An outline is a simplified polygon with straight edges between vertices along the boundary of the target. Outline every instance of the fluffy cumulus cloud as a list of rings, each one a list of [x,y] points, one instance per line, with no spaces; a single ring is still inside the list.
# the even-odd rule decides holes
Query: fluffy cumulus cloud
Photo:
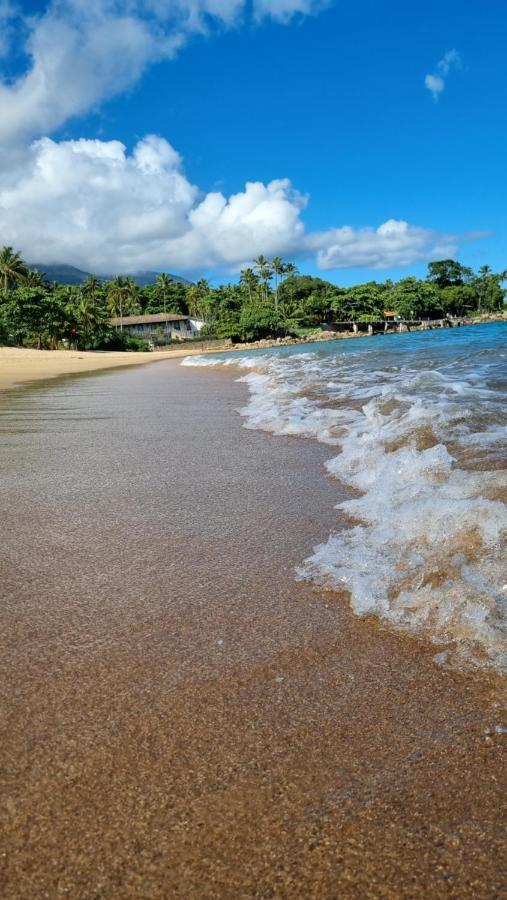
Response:
[[[437,64],[434,71],[425,76],[425,86],[431,93],[434,101],[437,102],[442,92],[444,91],[447,77],[452,69],[462,69],[462,56],[457,50],[453,49],[446,52],[442,58]]]
[[[452,240],[402,222],[390,221],[376,229],[345,227],[317,233],[306,233],[302,217],[308,199],[292,187],[288,179],[274,180],[270,183],[248,182],[242,191],[227,197],[217,191],[204,195],[186,178],[179,155],[163,138],[150,136],[139,142],[130,155],[118,141],[83,140],[56,142],[46,137],[34,143],[0,178],[0,231],[4,240],[22,250],[27,259],[49,262],[65,261],[97,272],[134,271],[145,268],[196,273],[208,270],[235,272],[258,254],[315,257],[322,269],[362,266],[377,268],[400,265],[437,255],[449,255],[454,248]]]
[[[346,226],[308,237],[307,243],[316,249],[319,267],[323,269],[335,269],[349,267],[365,267],[374,269],[404,266],[419,260],[435,259],[454,255],[457,248],[456,236],[450,235],[443,235],[428,229],[411,225],[402,220],[390,219],[376,228],[367,227],[356,229]]]
[[[65,260],[99,272],[112,270],[133,271],[142,268],[175,268],[193,272],[207,267],[233,270],[256,254],[263,252],[274,254],[298,246],[304,230],[299,214],[306,201],[284,179],[267,184],[247,183],[243,191],[227,198],[220,193],[200,194],[183,173],[180,157],[167,141],[152,135],[139,142],[130,156],[121,142],[90,140],[56,142],[48,138],[37,141],[19,160],[18,168],[0,183],[0,234],[32,260],[57,261]]]
[[[193,34],[206,32],[214,27],[231,27],[240,23],[249,10],[256,19],[268,17],[287,23],[294,15],[315,13],[324,5],[322,0],[253,0],[253,4],[240,0],[55,0],[42,4],[41,14],[24,19],[10,0],[0,0],[0,22],[6,40],[0,42],[0,52],[6,52],[9,26],[16,20],[19,35],[25,34],[25,49],[29,62],[27,70],[14,81],[0,81],[0,141],[5,142],[54,130],[71,117],[83,114],[104,100],[123,91],[138,80],[149,65],[173,56]]]

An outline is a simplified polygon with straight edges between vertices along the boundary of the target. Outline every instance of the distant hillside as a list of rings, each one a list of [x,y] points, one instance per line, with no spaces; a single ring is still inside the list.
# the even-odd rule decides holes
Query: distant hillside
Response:
[[[44,274],[49,282],[56,281],[63,284],[75,285],[80,284],[84,281],[88,273],[69,265],[61,264],[51,265],[37,262],[28,264],[30,269],[35,269]]]
[[[29,264],[29,268],[36,269],[40,272],[45,274],[47,280],[51,283],[55,281],[62,284],[73,285],[77,285],[82,283],[90,273],[79,269],[73,266],[64,264],[47,264],[38,262]],[[159,273],[151,271],[141,271],[132,275],[133,280],[140,286],[143,286],[154,283]],[[179,276],[167,273],[173,281],[183,284],[190,284],[191,282]],[[104,281],[110,280],[115,276],[111,275],[99,275],[100,279]]]

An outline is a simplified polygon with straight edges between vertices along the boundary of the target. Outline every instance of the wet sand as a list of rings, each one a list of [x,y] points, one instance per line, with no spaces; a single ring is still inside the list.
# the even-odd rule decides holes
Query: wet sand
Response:
[[[245,389],[224,372],[185,369],[170,361],[158,365],[56,382],[4,394],[1,409],[2,556],[0,629],[2,674],[0,895],[4,898],[324,897],[329,898],[497,898],[505,892],[504,736],[493,731],[506,717],[494,679],[443,671],[431,660],[436,648],[353,616],[342,597],[293,582],[293,569],[336,524],[340,487],[323,474],[329,449],[310,441],[283,439],[244,429],[235,409],[245,401]]]
[[[102,352],[63,350],[52,351],[13,347],[0,347],[0,391],[20,384],[56,377],[153,362],[162,359],[179,358],[190,355],[203,354],[203,345],[191,345],[186,347],[178,347],[170,350],[151,352]]]

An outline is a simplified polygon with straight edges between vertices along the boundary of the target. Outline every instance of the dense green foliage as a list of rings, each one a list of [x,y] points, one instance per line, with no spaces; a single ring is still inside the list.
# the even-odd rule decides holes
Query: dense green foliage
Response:
[[[426,280],[409,277],[397,281],[371,282],[343,289],[321,278],[298,274],[296,266],[277,257],[271,261],[262,256],[241,272],[239,282],[212,287],[204,278],[194,284],[176,282],[170,275],[160,274],[153,284],[138,286],[131,277],[118,275],[107,282],[91,275],[80,285],[48,284],[43,273],[28,269],[18,253],[5,246],[0,252],[0,342],[25,346],[56,347],[60,344],[76,346],[81,349],[146,349],[146,343],[131,338],[109,324],[109,318],[144,313],[171,312],[189,315],[205,323],[202,337],[231,338],[236,341],[251,341],[269,337],[304,334],[326,323],[382,320],[387,309],[403,319],[438,318],[503,310],[505,291],[502,286],[507,273],[494,273],[484,265],[477,273],[453,260],[430,262]]]
[[[502,285],[507,273],[494,274],[486,265],[476,274],[452,259],[430,263],[426,280],[408,277],[397,282],[388,281],[381,283],[374,281],[348,288],[342,288],[320,278],[299,274],[292,263],[286,264],[278,257],[271,262],[262,256],[255,260],[253,267],[244,269],[237,284],[226,284],[214,289],[204,279],[186,289],[186,303],[190,314],[206,323],[205,334],[247,341],[287,334],[299,335],[326,322],[383,321],[386,310],[391,310],[402,319],[439,318],[501,311],[503,307],[505,292]]]
[[[48,284],[44,274],[28,268],[19,255],[8,246],[0,250],[0,343],[42,348],[55,348],[59,345],[74,346],[80,349],[125,350],[148,350],[148,342],[128,335],[108,323],[111,317],[163,311],[187,313],[186,284],[173,281],[169,275],[159,275],[155,284],[140,287],[130,277],[118,276],[106,281],[90,275],[79,285]]]

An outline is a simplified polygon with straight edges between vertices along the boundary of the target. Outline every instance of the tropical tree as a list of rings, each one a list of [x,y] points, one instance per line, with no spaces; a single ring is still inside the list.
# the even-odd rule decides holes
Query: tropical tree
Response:
[[[22,282],[25,286],[30,287],[35,287],[48,288],[48,282],[44,273],[36,269],[29,269],[27,273]]]
[[[186,298],[187,286],[177,281],[170,275],[163,271],[157,278],[154,284],[145,289],[149,290],[151,294],[148,304],[150,309],[158,311],[162,308],[163,312],[173,312],[186,313],[187,309]]]
[[[478,297],[478,311],[481,312],[484,304],[488,285],[488,281],[492,271],[489,265],[485,264],[478,269],[478,276],[475,284]]]
[[[0,251],[0,289],[6,293],[24,282],[28,275],[28,269],[19,252],[15,252],[11,246],[3,246]]]
[[[269,260],[262,255],[259,255],[254,261],[254,265],[257,271],[257,273],[263,285],[263,294],[266,301],[268,300],[268,285],[273,273],[272,266]]]
[[[285,277],[289,277],[297,275],[299,271],[297,265],[291,262],[289,262],[284,265],[284,269],[283,274]]]
[[[473,270],[462,265],[458,261],[451,259],[446,259],[430,262],[428,265],[428,272],[427,279],[441,287],[459,286],[470,282],[473,277]]]
[[[478,300],[477,291],[473,285],[465,284],[447,285],[439,291],[439,297],[445,316],[462,316],[470,314],[477,306]]]
[[[477,310],[479,313],[483,311],[493,312],[502,308],[504,303],[505,291],[501,285],[507,276],[507,272],[493,273],[489,265],[482,265],[479,270],[478,275],[474,282],[474,286],[477,296]]]
[[[444,311],[442,292],[435,283],[422,281],[414,277],[407,277],[394,284],[390,283],[385,292],[383,298],[386,308],[393,309],[402,319],[427,318],[441,317]]]
[[[259,278],[252,268],[244,268],[240,274],[240,284],[247,290],[249,301],[253,302],[253,296],[259,285]]]
[[[216,305],[213,290],[206,279],[201,279],[195,284],[190,286],[187,292],[187,302],[190,315],[199,320],[205,322],[209,330],[213,329],[216,313]]]
[[[277,336],[283,334],[285,331],[284,325],[270,303],[256,300],[252,304],[247,303],[242,307],[239,320],[239,329],[242,340],[253,341],[269,337]]]
[[[14,336],[16,343],[25,344],[35,344],[39,349],[44,345],[55,348],[58,340],[66,331],[68,323],[68,312],[66,307],[53,292],[41,287],[29,287],[23,286],[12,290],[9,294],[7,302],[3,304],[3,318],[9,332]]]
[[[283,276],[285,274],[286,268],[285,264],[280,256],[275,256],[272,261],[271,266],[275,279],[275,310],[278,310],[278,287],[279,281]]]
[[[64,304],[74,307],[78,304],[82,296],[81,287],[80,285],[63,285],[57,284],[52,286],[51,290],[60,300]]]
[[[293,310],[299,293],[300,281],[297,277],[298,273],[298,267],[293,263],[285,263],[283,273],[284,279],[281,284],[278,292],[279,296],[279,302],[282,303],[285,315],[289,315]]]
[[[167,302],[170,296],[173,280],[167,273],[162,273],[157,276],[155,287],[155,294],[158,300],[162,301],[163,307],[163,312],[166,313]]]
[[[82,296],[74,312],[80,338],[80,343],[88,344],[93,341],[93,337],[104,323],[105,315],[104,309],[101,303],[95,298],[91,296]]]
[[[188,285],[175,280],[169,275],[163,273],[157,277],[155,284],[150,285],[146,285],[140,289],[139,297],[143,310],[150,313],[166,312],[173,312],[183,314],[188,314],[187,297]]]
[[[131,277],[117,276],[106,285],[107,299],[107,304],[110,314],[114,317],[119,317],[121,321],[125,314],[132,314],[138,312],[139,308],[137,300],[138,291],[137,286]],[[120,329],[122,330],[123,324],[120,320]]]
[[[80,288],[82,296],[86,298],[96,299],[104,297],[104,287],[103,283],[99,278],[92,274],[90,274],[85,279]]]

